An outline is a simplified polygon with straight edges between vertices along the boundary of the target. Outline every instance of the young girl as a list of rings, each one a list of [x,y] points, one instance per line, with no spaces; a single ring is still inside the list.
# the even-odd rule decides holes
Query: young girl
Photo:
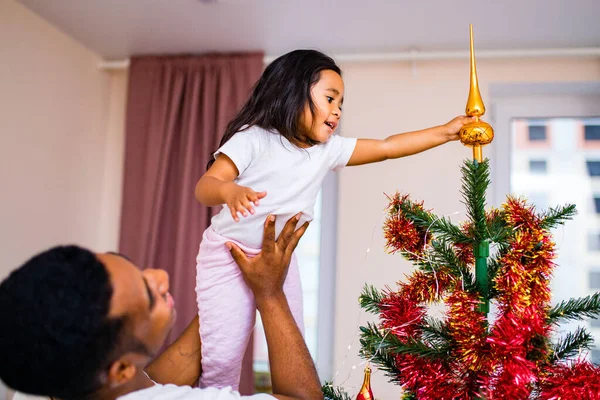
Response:
[[[313,50],[296,50],[280,57],[268,66],[254,88],[248,101],[227,127],[218,149],[206,172],[197,183],[195,194],[198,201],[209,206],[223,205],[222,211],[212,219],[211,225],[204,233],[197,260],[197,295],[202,346],[202,366],[201,387],[238,387],[242,360],[255,320],[254,300],[226,246],[226,242],[233,242],[250,256],[257,254],[260,250],[264,222],[268,215],[277,215],[276,232],[278,236],[286,221],[300,211],[300,223],[312,220],[314,205],[323,180],[328,171],[412,155],[455,139],[462,125],[471,121],[469,117],[457,117],[443,126],[391,136],[384,140],[345,138],[334,134],[339,124],[344,96],[344,86],[340,69],[330,57]],[[298,325],[303,331],[302,296],[297,263],[294,256],[290,265],[284,288],[290,307]]]

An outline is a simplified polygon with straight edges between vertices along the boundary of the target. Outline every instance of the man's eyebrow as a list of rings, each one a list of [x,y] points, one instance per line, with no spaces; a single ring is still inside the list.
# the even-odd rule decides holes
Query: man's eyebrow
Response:
[[[149,301],[149,310],[152,311],[154,307],[155,303],[155,299],[154,295],[151,290],[145,277],[143,277],[143,280],[147,290]]]
[[[109,254],[113,255],[118,256],[125,259],[126,260],[132,262],[132,260],[130,258],[123,254],[118,252],[110,251],[105,254]]]

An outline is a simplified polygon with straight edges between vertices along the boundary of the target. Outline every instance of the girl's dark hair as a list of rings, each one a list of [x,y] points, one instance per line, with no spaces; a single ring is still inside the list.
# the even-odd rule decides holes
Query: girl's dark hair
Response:
[[[246,125],[250,127],[256,125],[268,130],[274,130],[292,142],[301,142],[305,141],[298,131],[298,120],[307,103],[314,118],[316,111],[316,107],[311,96],[311,88],[319,81],[322,70],[331,70],[341,75],[341,70],[332,58],[316,50],[296,50],[279,57],[269,64],[258,81],[254,86],[248,100],[239,112],[227,125],[219,146],[221,147]],[[212,156],[206,168],[209,168],[214,162]]]

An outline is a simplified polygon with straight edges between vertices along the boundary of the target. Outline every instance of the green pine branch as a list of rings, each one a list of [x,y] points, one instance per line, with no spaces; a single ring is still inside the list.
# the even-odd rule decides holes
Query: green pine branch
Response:
[[[600,291],[594,294],[583,298],[570,299],[567,301],[562,301],[551,309],[548,314],[548,319],[550,323],[557,324],[562,321],[575,320],[581,320],[587,317],[592,318],[596,318],[600,317]]]
[[[555,361],[563,360],[578,355],[582,349],[590,349],[594,341],[592,335],[584,328],[578,327],[576,331],[568,333],[555,344],[551,348],[550,357],[551,355],[551,360],[557,360]]]
[[[406,343],[402,343],[395,337],[390,340],[390,344],[386,348],[395,354],[401,354],[412,355],[424,358],[435,359],[447,359],[450,355],[450,348],[447,342],[432,342],[426,343],[419,340],[411,339]]]
[[[418,227],[421,228],[435,236],[440,237],[444,237],[455,243],[471,243],[472,239],[467,236],[459,227],[453,224],[449,218],[445,217],[439,217],[425,210],[414,207],[414,204],[409,199],[400,205],[400,211],[411,221]]]
[[[444,239],[436,239],[431,242],[431,246],[433,250],[428,253],[430,257],[429,258],[433,265],[435,265],[436,272],[440,266],[445,266],[454,277],[463,281],[466,290],[475,290],[476,286],[475,286],[473,274],[469,269],[457,256],[454,248],[452,244]]]
[[[383,371],[388,378],[390,383],[400,384],[400,370],[396,367],[394,355],[389,352],[383,345],[384,341],[384,335],[382,335],[374,324],[368,323],[367,327],[360,327],[361,333],[360,341],[361,345],[360,355],[364,358],[377,365],[379,370]]]
[[[350,396],[342,388],[338,387],[334,387],[331,382],[325,382],[321,389],[323,393],[325,400],[352,400]]]
[[[384,334],[372,323],[368,323],[367,327],[361,327],[361,351],[360,353],[362,357],[377,365],[379,369],[383,371],[391,383],[400,384],[401,376],[400,370],[396,367],[395,356],[401,354],[408,354],[426,358],[447,360],[451,358],[451,354],[447,338],[449,335],[445,327],[441,322],[433,320],[428,320],[423,328],[424,332],[423,337],[429,339],[436,338],[428,344],[416,340],[412,340],[408,343],[402,343],[396,336],[389,334]],[[405,390],[402,398],[411,400],[416,399],[415,395],[411,392]]]
[[[422,328],[424,342],[431,343],[447,344],[451,342],[452,338],[447,325],[443,321],[429,317],[425,317],[425,323]]]
[[[361,335],[360,339],[361,347],[360,355],[364,358],[377,365],[380,370],[384,371],[390,382],[395,383],[399,383],[401,374],[395,363],[395,356],[401,354],[407,354],[425,358],[438,359],[447,359],[450,355],[450,350],[447,344],[437,344],[429,345],[417,340],[412,340],[408,343],[403,343],[395,336],[391,334],[384,334],[372,323],[368,323],[366,327],[360,327]]]
[[[568,205],[553,207],[551,208],[539,216],[542,218],[541,226],[545,229],[550,229],[563,224],[568,220],[571,220],[577,213],[575,204],[566,204]]]
[[[425,325],[423,325],[423,331],[424,337],[428,334],[432,335],[440,340],[446,341],[450,341],[453,337],[450,335],[450,331],[447,324],[442,321],[438,319],[431,317],[425,317]]]
[[[422,258],[416,259],[411,259],[414,265],[416,266],[424,273],[435,279],[435,275],[440,273],[441,267],[446,265],[439,262],[439,258],[437,259],[433,256],[431,251],[427,251]],[[472,279],[472,275],[466,267],[462,268],[450,269],[444,272],[449,272],[455,279],[460,280],[464,277],[470,283]],[[438,297],[442,296],[444,293],[438,293]],[[460,271],[464,271],[462,277]]]
[[[547,353],[551,346],[549,338],[543,335],[539,334],[535,334],[530,340],[530,344],[526,355],[526,359],[533,362],[537,363],[545,361],[547,357]]]
[[[371,313],[376,314],[380,313],[380,305],[384,297],[382,293],[377,290],[374,286],[365,284],[362,292],[359,298],[359,303],[362,308]]]
[[[502,265],[499,261],[498,258],[494,258],[490,257],[487,261],[488,269],[488,282],[490,282],[488,294],[490,300],[494,299],[498,297],[499,293],[494,283],[495,278],[502,267]]]
[[[412,338],[405,342],[403,342],[393,334],[382,334],[376,326],[369,323],[367,327],[361,327],[361,342],[363,355],[367,358],[373,357],[380,353],[397,355],[400,354],[412,355],[425,358],[436,359],[446,359],[450,353],[450,348],[446,341],[440,341],[428,343]]]
[[[489,240],[500,245],[506,245],[510,236],[512,231],[507,225],[505,219],[504,212],[500,212],[495,216],[487,221],[487,226],[486,226]]]
[[[475,290],[476,288],[473,275],[468,266],[461,261],[456,254],[455,249],[446,238],[439,238],[430,242],[431,247],[423,255],[418,258],[414,258],[414,255],[406,252],[400,252],[403,256],[409,260],[424,273],[433,275],[439,273],[442,267],[456,279],[462,281],[466,290]]]
[[[463,176],[463,182],[461,191],[467,211],[467,215],[473,224],[471,235],[475,242],[480,242],[485,239],[489,239],[489,233],[487,228],[485,208],[486,200],[486,191],[490,183],[489,172],[489,162],[487,159],[482,163],[469,160],[465,161],[461,169]]]

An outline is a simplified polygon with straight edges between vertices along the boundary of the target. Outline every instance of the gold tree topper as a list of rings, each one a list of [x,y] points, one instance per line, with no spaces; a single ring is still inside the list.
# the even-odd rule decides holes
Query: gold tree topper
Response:
[[[487,123],[479,119],[485,112],[485,107],[479,89],[474,52],[473,33],[472,23],[470,26],[470,88],[469,95],[466,107],[466,116],[475,117],[475,121],[464,125],[459,132],[461,143],[465,145],[473,148],[473,158],[479,162],[482,162],[482,147],[492,142],[494,135],[493,128]]]

